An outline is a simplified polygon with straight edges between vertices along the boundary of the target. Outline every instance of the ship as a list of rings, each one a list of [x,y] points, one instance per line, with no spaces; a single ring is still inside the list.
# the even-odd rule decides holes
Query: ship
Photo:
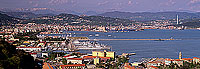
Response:
[[[153,40],[156,41],[165,41],[161,39],[157,39],[159,40]]]
[[[96,37],[100,36],[98,35],[100,34],[95,34]]]

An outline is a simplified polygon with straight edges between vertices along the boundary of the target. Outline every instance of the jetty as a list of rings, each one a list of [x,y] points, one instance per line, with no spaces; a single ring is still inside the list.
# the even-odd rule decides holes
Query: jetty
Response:
[[[94,41],[106,41],[119,40],[152,40],[157,41],[170,40],[181,40],[179,39],[77,39],[80,40],[87,40],[91,41],[89,40]]]

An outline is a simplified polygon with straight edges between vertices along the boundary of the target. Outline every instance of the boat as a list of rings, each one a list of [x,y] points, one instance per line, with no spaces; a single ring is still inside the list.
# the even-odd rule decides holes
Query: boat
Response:
[[[185,27],[183,26],[176,29],[180,30],[185,30]]]
[[[197,28],[197,30],[200,30],[200,28]]]
[[[159,40],[153,40],[156,41],[165,41],[161,39],[157,39]]]
[[[95,34],[95,36],[99,36],[99,34]]]

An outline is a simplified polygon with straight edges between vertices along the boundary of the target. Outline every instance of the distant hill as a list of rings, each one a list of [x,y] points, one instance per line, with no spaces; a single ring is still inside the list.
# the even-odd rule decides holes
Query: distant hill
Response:
[[[10,25],[16,23],[18,23],[17,19],[18,21],[18,18],[16,18],[9,16],[5,14],[0,13],[0,25]]]
[[[83,13],[81,13],[89,16],[92,15],[97,15],[98,13],[94,11],[88,11]]]
[[[179,18],[184,19],[199,18],[200,18],[200,13],[195,13],[181,12],[142,12],[138,13],[140,12],[135,13],[125,12],[113,11],[115,12],[108,12],[100,14],[97,15],[100,16],[111,17],[118,18],[129,19],[133,20],[142,21],[154,20],[167,19],[175,19],[177,14],[178,16],[179,14]]]
[[[3,12],[6,14],[13,17],[24,19],[28,19],[40,17],[45,16],[54,16],[56,14],[37,14],[30,12]]]
[[[7,12],[28,12],[29,13],[30,12],[36,14],[58,14],[61,13],[55,10],[56,9],[44,8],[12,8],[14,9],[8,8],[0,8],[0,11]]]
[[[185,26],[193,28],[197,28],[200,27],[200,18],[197,18],[193,19],[185,19],[181,21],[184,23],[177,25],[175,26]]]
[[[57,14],[65,13],[77,15],[97,15],[98,13],[94,11],[77,12],[75,11],[64,9],[59,9],[45,8],[12,8],[14,9],[8,8],[0,8],[0,11],[7,12],[21,12],[22,13],[23,12],[27,14],[28,13],[41,14],[39,15],[46,14],[54,14],[59,15]]]
[[[62,23],[67,23],[73,25],[112,25],[123,24],[127,24],[134,23],[136,22],[131,20],[125,19],[113,18],[109,17],[97,16],[80,16],[71,14],[67,14],[63,13],[55,16],[49,16],[39,17],[35,19],[27,20],[24,22],[22,23],[26,23],[33,22],[42,24],[44,23],[48,24],[57,23],[64,24]]]

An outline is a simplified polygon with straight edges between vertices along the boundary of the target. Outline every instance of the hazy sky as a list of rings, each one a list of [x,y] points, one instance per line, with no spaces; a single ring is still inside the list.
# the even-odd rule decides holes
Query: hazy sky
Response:
[[[82,12],[83,11],[126,11],[131,12],[148,11],[170,11],[185,10],[196,11],[200,11],[200,0],[0,0],[0,8],[50,8],[63,9],[67,9],[69,10]]]

